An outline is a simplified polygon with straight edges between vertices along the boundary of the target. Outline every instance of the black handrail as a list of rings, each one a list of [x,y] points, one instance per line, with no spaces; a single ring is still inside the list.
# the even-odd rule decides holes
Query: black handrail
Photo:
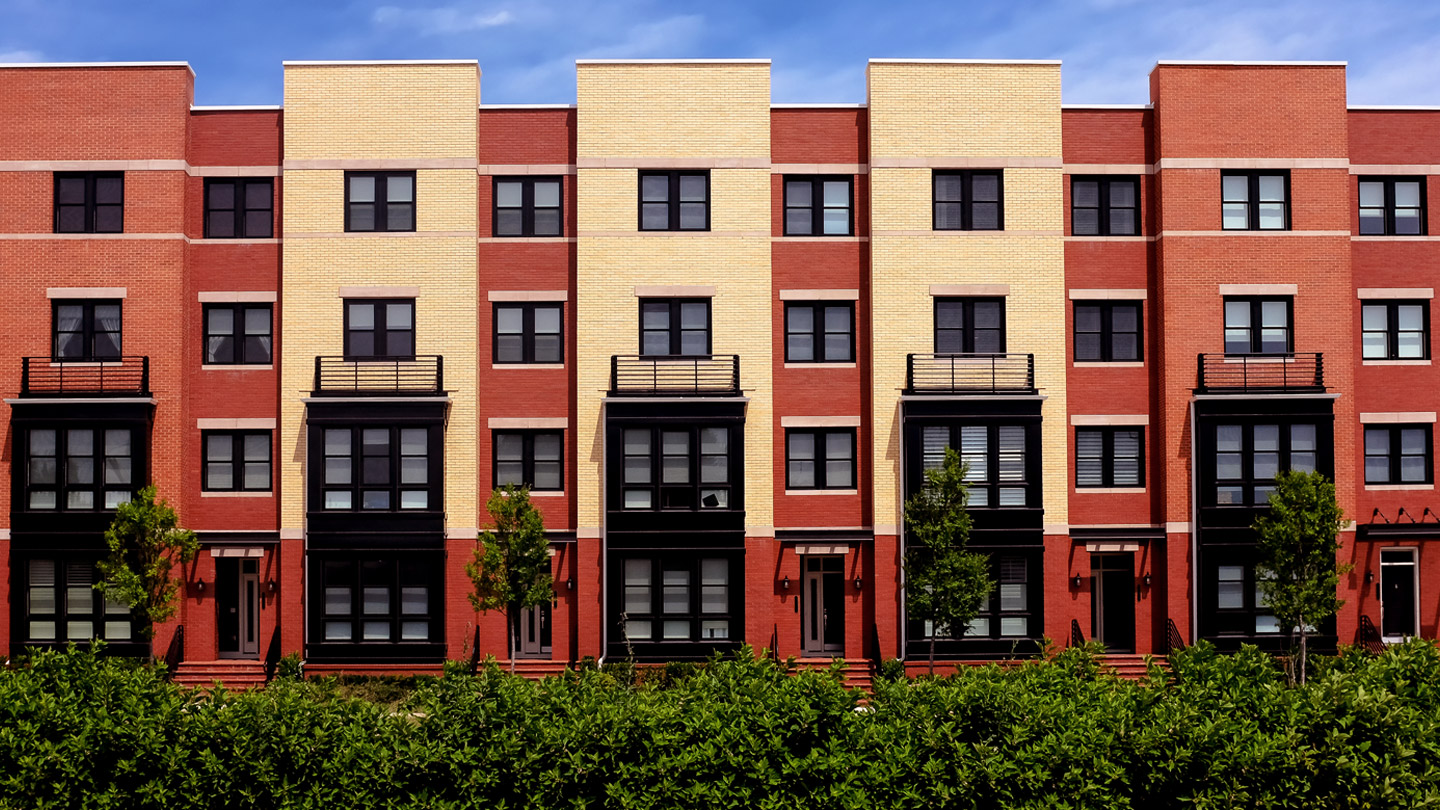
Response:
[[[337,356],[316,356],[312,395],[318,396],[354,395],[377,396],[409,396],[440,395],[445,393],[443,378],[443,355],[398,358],[348,358]]]
[[[884,656],[879,637],[877,624],[872,622],[869,627],[871,654],[871,659],[874,666],[878,667],[880,663],[884,660]]]
[[[1069,646],[1074,647],[1081,646],[1086,642],[1078,620],[1072,618],[1071,627],[1070,642]]]
[[[772,624],[772,637],[771,635],[768,651],[768,657],[773,661],[779,661],[778,650],[778,624]]]
[[[1035,394],[1034,354],[1010,353],[952,353],[930,354],[912,353],[907,355],[906,393],[915,394],[989,394],[1000,393]]]
[[[1166,624],[1165,654],[1169,654],[1184,648],[1186,645],[1173,619],[1167,617]]]
[[[1197,393],[1324,392],[1323,353],[1249,354],[1210,354],[1202,353],[1197,355]]]
[[[609,393],[613,396],[737,396],[741,393],[740,382],[740,359],[737,355],[612,355]]]
[[[167,679],[173,679],[179,665],[184,659],[184,624],[177,626],[164,658]]]
[[[264,670],[266,682],[272,681],[278,670],[278,666],[281,659],[281,651],[280,634],[277,630],[272,636],[271,642],[267,649],[266,656],[264,662]]]
[[[57,359],[49,357],[23,357],[20,395],[29,397],[42,396],[146,396],[150,394],[148,356],[122,356],[92,361]]]
[[[480,649],[480,638],[478,626],[474,630],[471,655],[469,666],[469,671],[471,675],[478,673],[479,666],[481,658]]]
[[[1357,631],[1357,643],[1368,652],[1374,655],[1381,655],[1387,647],[1381,634],[1367,614],[1361,614]]]

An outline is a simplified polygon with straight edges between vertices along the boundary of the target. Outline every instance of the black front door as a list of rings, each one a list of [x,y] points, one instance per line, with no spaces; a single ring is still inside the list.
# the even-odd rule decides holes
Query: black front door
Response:
[[[1382,634],[1387,638],[1406,638],[1416,635],[1416,572],[1414,553],[1412,549],[1386,549],[1381,551]]]
[[[1092,582],[1092,624],[1094,640],[1103,642],[1109,652],[1133,652],[1135,644],[1135,583],[1133,554],[1129,553],[1091,554]]]

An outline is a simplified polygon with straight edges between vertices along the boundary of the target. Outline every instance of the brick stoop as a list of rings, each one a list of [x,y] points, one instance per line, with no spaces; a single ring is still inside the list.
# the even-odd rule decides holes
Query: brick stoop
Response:
[[[540,659],[516,659],[514,663],[514,674],[530,680],[540,680],[544,678],[562,674],[570,664],[565,661],[560,661]],[[506,673],[511,673],[511,662],[507,660],[497,660],[496,665],[500,671]]]
[[[1145,680],[1148,676],[1147,658],[1153,657],[1162,668],[1169,666],[1163,657],[1137,654],[1107,654],[1101,657],[1102,666],[1119,678],[1131,680]]]
[[[230,690],[247,689],[255,687],[263,687],[266,682],[264,667],[258,660],[231,660],[201,661],[187,661],[180,663],[176,669],[173,680],[178,684],[197,688],[210,687],[217,683]]]
[[[858,689],[869,692],[873,682],[873,669],[872,662],[868,659],[843,659],[843,665],[842,682],[846,689]],[[826,658],[801,658],[796,660],[797,669],[806,669],[825,670],[830,667],[834,659]]]

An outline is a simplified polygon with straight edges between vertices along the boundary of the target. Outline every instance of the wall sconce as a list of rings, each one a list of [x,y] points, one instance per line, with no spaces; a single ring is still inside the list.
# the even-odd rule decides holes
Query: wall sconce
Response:
[[[196,588],[197,592],[202,593],[205,591],[206,585],[204,579],[197,579],[196,584]]]
[[[1365,576],[1365,581],[1368,585],[1374,581],[1374,574],[1373,570],[1367,570]]]
[[[1081,586],[1081,576],[1077,574],[1073,576],[1072,585],[1074,590],[1079,590]]]
[[[1152,578],[1151,574],[1147,572],[1143,578],[1143,583],[1145,588],[1150,588],[1152,583]]]
[[[859,591],[863,590],[863,579],[860,577],[856,577],[854,581],[855,590]]]
[[[268,593],[272,594],[276,592],[277,588],[277,583],[273,578],[267,581],[266,589]]]
[[[575,588],[575,581],[573,577],[569,577],[566,582],[566,587],[567,591],[573,591]]]
[[[790,587],[790,579],[787,574],[782,580],[781,585],[783,591],[788,591]]]

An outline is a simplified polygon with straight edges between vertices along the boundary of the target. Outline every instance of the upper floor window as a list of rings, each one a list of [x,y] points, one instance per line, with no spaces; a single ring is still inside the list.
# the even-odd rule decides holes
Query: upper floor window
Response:
[[[206,491],[271,491],[271,431],[204,431],[201,436],[205,455],[203,473],[202,489]]]
[[[494,182],[494,236],[535,237],[558,236],[562,235],[562,180],[552,177],[497,177]]]
[[[785,180],[784,195],[785,211],[784,234],[788,236],[844,236],[852,234],[852,179],[847,177],[829,177],[787,176]]]
[[[413,358],[415,352],[414,299],[366,299],[345,301],[345,320],[344,355],[351,359],[382,358]]]
[[[121,353],[121,302],[117,300],[56,300],[53,309],[53,340],[52,357],[58,361],[95,361],[120,359]]]
[[[965,481],[969,484],[969,506],[981,508],[996,507],[1026,507],[1032,499],[1030,490],[1038,483],[1029,463],[1027,427],[1023,425],[991,425],[924,426],[921,431],[922,469],[937,469],[943,466],[946,448],[956,447],[963,464],[968,465]]]
[[[622,431],[622,503],[625,510],[656,510],[735,509],[740,505],[731,503],[731,488],[734,477],[731,467],[731,429],[724,426],[699,426],[695,427],[627,428]]]
[[[323,429],[323,506],[324,510],[351,511],[437,510],[439,498],[431,495],[439,482],[438,455],[430,452],[432,428],[388,426],[327,428]]]
[[[346,209],[345,216],[345,230],[352,232],[393,231],[415,231],[415,172],[345,172]]]
[[[1137,361],[1142,360],[1142,333],[1141,318],[1142,304],[1138,302],[1076,302],[1074,306],[1074,353],[1076,362]]]
[[[710,230],[710,177],[708,171],[643,171],[639,173],[640,193],[640,230]]]
[[[936,171],[933,176],[933,229],[938,230],[1003,230],[1003,195],[1002,172],[998,170],[964,171]]]
[[[1433,482],[1431,454],[1432,442],[1430,424],[1408,425],[1369,426],[1364,430],[1365,484],[1428,484]]]
[[[786,430],[787,489],[836,489],[848,490],[856,488],[855,463],[855,431],[851,429],[835,430]]]
[[[54,176],[54,233],[123,233],[123,207],[124,187],[123,172],[57,172]]]
[[[1224,172],[1222,176],[1222,227],[1226,230],[1285,230],[1290,227],[1288,214],[1289,172]]]
[[[216,365],[239,364],[271,364],[273,357],[272,304],[205,304],[203,313],[205,324],[205,363]]]
[[[709,299],[642,299],[640,305],[641,313],[641,354],[648,356],[682,355],[689,356],[702,356],[711,354],[711,304]]]
[[[269,238],[273,236],[273,180],[269,178],[235,179],[226,178],[207,178],[205,182],[205,208],[204,237],[209,238]]]
[[[1005,349],[1005,315],[1003,298],[947,298],[934,301],[934,351],[940,354],[963,353],[1003,353]]]
[[[818,302],[814,303],[786,303],[785,308],[785,325],[786,333],[785,362],[854,362],[854,305],[849,302]]]
[[[30,511],[93,511],[99,509],[112,510],[131,499],[134,488],[134,436],[131,429],[53,428],[30,428],[26,433],[26,455],[25,504]]]
[[[563,362],[562,305],[558,303],[495,304],[494,362],[502,364],[541,363],[553,364]]]
[[[1220,424],[1215,427],[1215,503],[1220,506],[1265,506],[1275,488],[1274,479],[1281,470],[1312,472],[1318,468],[1317,425],[1305,423],[1290,424]]]
[[[558,431],[507,431],[494,433],[494,486],[498,488],[506,485],[525,486],[537,491],[563,491],[563,434]]]
[[[1138,177],[1072,177],[1072,234],[1077,235],[1135,235],[1139,233],[1139,210]]]
[[[1381,303],[1369,303],[1362,305],[1362,359],[1426,359],[1429,355],[1428,326],[1428,303],[1421,301],[1393,301]]]
[[[1138,427],[1119,428],[1076,428],[1076,488],[1139,487],[1144,485],[1143,430]]]
[[[1362,178],[1358,181],[1359,203],[1359,234],[1364,235],[1423,235],[1427,231],[1425,219],[1425,184],[1423,178],[1397,177],[1393,178]]]
[[[1286,354],[1293,351],[1293,337],[1291,327],[1293,298],[1224,298],[1224,341],[1226,354]]]

